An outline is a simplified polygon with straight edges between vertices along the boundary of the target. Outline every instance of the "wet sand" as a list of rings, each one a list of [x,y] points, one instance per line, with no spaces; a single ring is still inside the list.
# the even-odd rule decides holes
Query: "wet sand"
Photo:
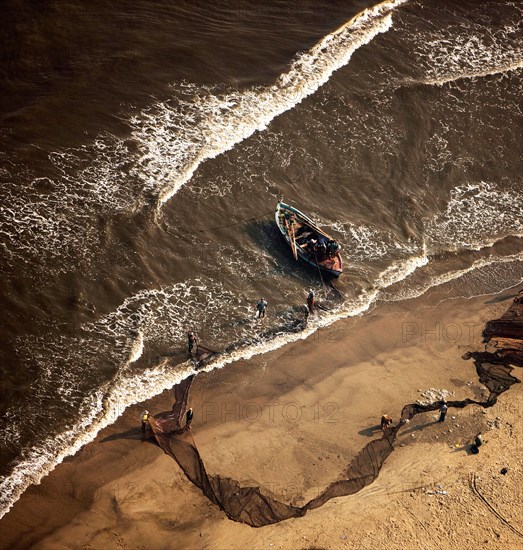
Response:
[[[437,423],[438,413],[421,413],[401,432],[377,480],[356,495],[337,498],[299,518],[256,529],[230,520],[187,479],[176,463],[161,451],[152,437],[142,437],[138,418],[143,407],[155,413],[171,409],[171,391],[127,410],[118,421],[44,479],[40,485],[30,488],[0,522],[0,547],[5,548],[293,548],[437,548],[451,544],[460,549],[483,543],[491,547],[518,548],[523,539],[517,532],[522,520],[522,388],[517,383],[490,409],[471,406],[461,410],[450,409],[445,424]],[[386,412],[396,421],[403,405],[445,390],[452,399],[484,399],[487,393],[477,378],[473,362],[461,359],[464,352],[484,349],[480,336],[487,320],[502,316],[516,291],[507,291],[499,295],[443,301],[444,293],[398,303],[381,304],[362,318],[344,320],[302,341],[265,355],[196,376],[189,401],[194,410],[193,433],[208,473],[231,477],[246,485],[260,485],[278,500],[300,505],[315,496],[345,468],[352,458],[372,437],[380,437],[379,419]],[[467,447],[476,432],[483,432],[486,442],[478,455],[467,454]],[[521,380],[518,368],[512,373]]]

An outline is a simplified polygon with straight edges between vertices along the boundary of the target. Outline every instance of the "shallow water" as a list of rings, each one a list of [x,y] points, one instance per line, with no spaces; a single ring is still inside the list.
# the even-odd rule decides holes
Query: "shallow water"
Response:
[[[1,56],[4,70],[0,162],[0,237],[2,260],[1,432],[2,506],[4,513],[28,484],[92,438],[131,404],[147,398],[185,377],[193,369],[184,356],[186,331],[193,327],[208,345],[224,350],[236,343],[219,364],[268,350],[305,335],[288,332],[312,286],[321,295],[323,283],[316,271],[295,263],[275,228],[272,212],[281,195],[340,239],[348,268],[335,285],[345,300],[316,324],[326,325],[341,317],[362,314],[377,300],[403,300],[453,280],[453,295],[467,296],[509,288],[523,278],[522,250],[521,35],[522,6],[508,2],[344,2],[256,3],[123,2],[65,3],[35,7],[11,0],[0,8],[6,27]],[[261,294],[269,301],[269,314],[263,324],[254,321],[254,307]]]

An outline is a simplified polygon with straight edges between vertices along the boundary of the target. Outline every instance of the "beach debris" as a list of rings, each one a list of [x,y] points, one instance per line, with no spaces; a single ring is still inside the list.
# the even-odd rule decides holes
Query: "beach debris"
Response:
[[[421,394],[421,396],[425,398],[425,400],[418,400],[417,403],[423,405],[431,404],[435,402],[440,401],[446,400],[447,397],[452,395],[455,393],[444,389],[429,388],[429,389],[424,391],[418,390]]]
[[[437,484],[437,487],[436,494],[440,494],[445,495],[447,494],[447,491],[444,490],[441,484]]]
[[[503,467],[500,471],[500,472],[502,475],[506,475],[508,473],[509,469],[507,467]]]
[[[441,495],[445,495],[449,494],[444,490],[441,484],[437,484],[436,487],[438,487],[434,490],[426,490],[426,494],[430,495],[428,496]]]
[[[498,417],[497,417],[494,419],[487,420],[487,426],[490,430],[495,429],[499,429],[501,426],[501,419]]]

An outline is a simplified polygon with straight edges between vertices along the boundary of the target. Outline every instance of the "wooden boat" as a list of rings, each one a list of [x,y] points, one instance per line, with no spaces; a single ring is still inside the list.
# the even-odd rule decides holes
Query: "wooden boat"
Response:
[[[343,262],[339,251],[341,247],[337,242],[305,215],[295,208],[280,201],[276,206],[275,221],[282,235],[291,248],[293,255],[296,260],[300,259],[324,273],[337,277],[343,272]]]

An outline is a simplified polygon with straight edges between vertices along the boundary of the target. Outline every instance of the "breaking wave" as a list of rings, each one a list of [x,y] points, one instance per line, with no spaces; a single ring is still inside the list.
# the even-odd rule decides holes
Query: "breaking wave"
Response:
[[[151,366],[139,371],[133,367],[152,340],[174,336],[174,332],[160,335],[157,328],[160,315],[175,319],[177,307],[172,298],[179,295],[181,287],[177,286],[159,291],[143,292],[126,300],[118,310],[97,322],[84,327],[86,333],[98,336],[98,340],[78,342],[79,349],[99,348],[100,339],[117,342],[116,348],[107,346],[104,351],[118,355],[121,365],[112,380],[104,384],[82,399],[79,408],[79,420],[60,434],[45,439],[23,453],[23,457],[13,467],[11,473],[0,481],[0,517],[5,515],[29,485],[36,484],[66,458],[93,440],[102,429],[112,424],[130,406],[148,399],[170,388],[195,372],[195,368],[191,361],[180,362],[180,356],[164,356]],[[289,324],[273,327],[269,333],[252,334],[251,330],[240,330],[238,343],[229,347],[205,367],[206,372],[240,360],[246,360],[308,337],[320,328],[326,327],[341,319],[361,315],[370,309],[378,299],[386,300],[412,298],[423,294],[431,288],[460,277],[479,267],[523,259],[522,255],[506,258],[494,257],[477,262],[468,269],[458,270],[411,287],[407,296],[400,290],[386,292],[397,284],[408,280],[430,262],[424,249],[407,259],[394,262],[379,275],[374,286],[325,312],[319,318],[311,319],[305,324],[299,323],[289,329]],[[187,296],[193,298],[209,291],[201,280],[197,285],[185,285]],[[4,433],[5,437],[16,439],[16,418],[22,421],[24,415],[13,412],[10,435]],[[176,328],[178,340],[183,326],[182,320]],[[213,318],[212,304],[209,319]],[[170,323],[161,323],[165,328]],[[234,313],[239,314],[241,308]]]

